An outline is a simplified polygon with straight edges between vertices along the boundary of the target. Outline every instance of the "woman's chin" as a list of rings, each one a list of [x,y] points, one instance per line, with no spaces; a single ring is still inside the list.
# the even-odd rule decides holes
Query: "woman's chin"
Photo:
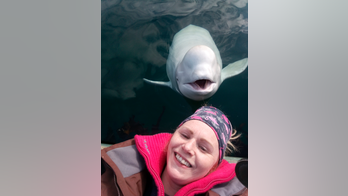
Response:
[[[174,160],[170,163],[172,164],[167,164],[167,168],[168,177],[175,183],[179,185],[185,185],[193,181],[192,178],[188,172],[186,171],[184,171],[188,169],[189,168],[185,168],[178,166],[174,161],[176,160]]]

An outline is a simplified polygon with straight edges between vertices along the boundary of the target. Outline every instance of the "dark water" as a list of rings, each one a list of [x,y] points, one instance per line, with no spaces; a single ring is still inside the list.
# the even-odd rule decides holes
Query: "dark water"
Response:
[[[120,142],[134,137],[135,134],[153,134],[161,132],[173,132],[178,124],[203,104],[213,105],[226,113],[233,125],[242,136],[239,140],[234,142],[239,148],[241,152],[236,152],[231,156],[248,157],[248,69],[238,75],[224,81],[217,92],[210,99],[203,101],[193,101],[186,98],[169,88],[144,83],[143,78],[160,81],[169,81],[166,72],[166,61],[168,53],[174,34],[189,24],[193,24],[207,29],[213,38],[221,54],[223,66],[248,56],[248,10],[247,1],[230,0],[222,1],[206,1],[200,0],[176,1],[154,0],[141,1],[129,0],[125,1],[117,0],[106,0],[101,2],[101,83],[101,136],[102,142],[111,144]]]

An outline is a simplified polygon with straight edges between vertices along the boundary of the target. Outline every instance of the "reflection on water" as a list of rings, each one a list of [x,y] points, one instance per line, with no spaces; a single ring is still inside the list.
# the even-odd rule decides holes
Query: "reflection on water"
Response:
[[[223,1],[213,0],[208,1],[202,0],[173,1],[159,0],[146,0],[142,1],[134,0],[101,0],[101,82],[102,114],[101,118],[102,124],[102,142],[115,143],[131,138],[136,134],[152,134],[160,132],[173,132],[177,125],[197,108],[204,103],[218,107],[228,115],[233,125],[243,136],[237,143],[242,151],[233,155],[247,157],[248,91],[247,86],[248,69],[238,75],[223,82],[219,89],[214,96],[207,100],[199,102],[189,100],[169,88],[147,84],[143,82],[143,78],[159,81],[168,81],[165,68],[169,47],[175,33],[190,24],[200,26],[207,29],[213,38],[220,52],[223,66],[248,56],[248,15],[247,0],[227,0]]]

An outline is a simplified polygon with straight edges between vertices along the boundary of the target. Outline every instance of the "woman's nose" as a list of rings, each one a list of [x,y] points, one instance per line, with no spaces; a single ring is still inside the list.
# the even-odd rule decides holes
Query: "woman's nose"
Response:
[[[183,148],[185,151],[186,152],[190,154],[193,154],[194,150],[194,141],[192,140],[191,140],[187,141],[187,142],[183,144]]]

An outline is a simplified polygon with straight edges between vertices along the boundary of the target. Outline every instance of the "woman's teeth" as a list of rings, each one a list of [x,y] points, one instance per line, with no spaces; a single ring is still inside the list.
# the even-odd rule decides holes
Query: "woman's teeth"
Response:
[[[178,161],[182,164],[188,167],[191,167],[191,165],[185,160],[180,156],[177,154],[175,155],[177,156],[175,156]]]

